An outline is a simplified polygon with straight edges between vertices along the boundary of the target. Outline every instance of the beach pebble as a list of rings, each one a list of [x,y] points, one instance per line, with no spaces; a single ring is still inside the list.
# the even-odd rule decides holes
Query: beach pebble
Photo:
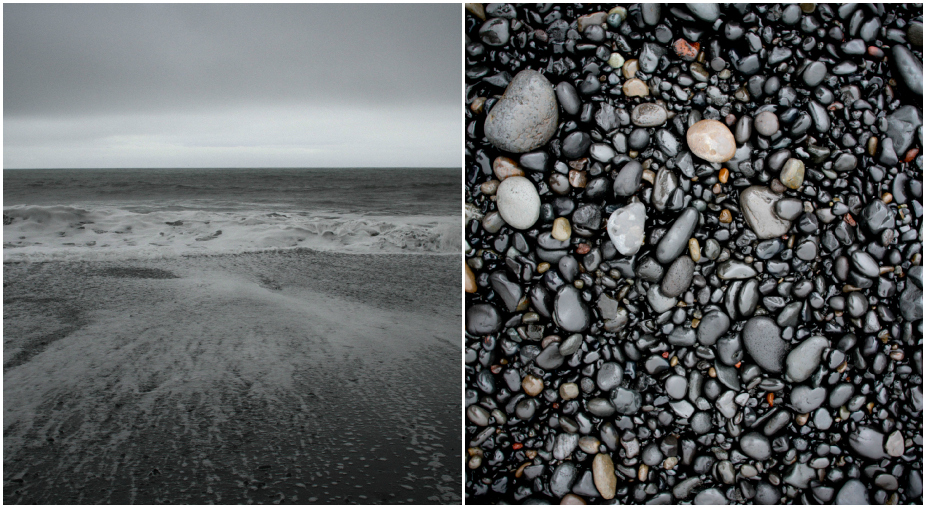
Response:
[[[780,181],[787,187],[791,189],[799,189],[803,182],[805,170],[804,163],[798,159],[790,158],[784,165],[780,174]]]
[[[684,255],[680,255],[669,267],[666,271],[661,283],[662,294],[671,297],[677,297],[687,290],[691,283],[694,272],[695,265],[690,256]]]
[[[823,337],[819,336],[813,336],[806,339],[793,349],[788,355],[786,363],[787,367],[786,372],[786,377],[789,381],[797,383],[807,380],[821,363],[823,350],[829,346],[829,341]]]
[[[646,215],[645,206],[641,203],[632,203],[614,211],[607,222],[607,232],[612,243],[621,255],[630,256],[638,252],[644,241],[644,230]]]
[[[662,238],[657,246],[656,253],[656,259],[663,264],[667,264],[675,259],[684,252],[693,233],[699,221],[700,215],[697,209],[693,207],[686,207],[672,224],[672,225]]]
[[[616,493],[617,481],[613,462],[608,454],[600,453],[594,457],[592,464],[592,469],[594,477],[594,482],[597,489],[602,498],[607,499],[613,499]]]
[[[707,119],[697,122],[688,129],[686,136],[688,147],[695,155],[709,162],[726,162],[733,158],[737,147],[734,137],[728,127],[719,121]]]
[[[572,332],[579,332],[583,331],[588,327],[590,318],[588,308],[582,300],[579,292],[574,286],[564,286],[558,291],[554,305],[554,316],[558,324],[565,330]]]
[[[665,108],[659,104],[651,103],[646,103],[635,106],[631,112],[631,120],[634,125],[641,127],[656,127],[664,124],[667,120],[668,114]]]
[[[758,114],[755,118],[753,125],[756,131],[761,135],[766,136],[770,136],[778,131],[779,126],[778,117],[772,112],[766,111]]]
[[[747,352],[761,368],[768,372],[779,373],[783,370],[783,362],[790,347],[788,343],[781,338],[781,331],[775,322],[768,317],[754,317],[747,321],[742,331],[743,342]]]
[[[489,112],[486,119],[484,129],[487,139],[499,149],[514,153],[524,153],[544,145],[551,139],[558,125],[558,108],[552,84],[539,72],[531,70],[523,70],[512,79],[502,97]]]
[[[782,236],[790,229],[791,222],[783,219],[774,212],[774,207],[780,196],[767,187],[761,186],[751,186],[741,192],[739,201],[746,223],[753,231],[759,239],[767,239]]]
[[[540,215],[540,198],[533,183],[525,177],[513,176],[503,180],[496,190],[498,211],[507,224],[516,229],[527,229],[535,224]]]

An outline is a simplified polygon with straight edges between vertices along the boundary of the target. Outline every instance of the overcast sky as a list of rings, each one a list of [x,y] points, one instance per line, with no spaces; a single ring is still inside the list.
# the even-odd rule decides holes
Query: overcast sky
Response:
[[[319,167],[346,166],[459,167],[461,151],[461,9],[459,5],[315,5],[293,4],[271,5],[110,4],[54,5],[5,4],[3,22],[4,168],[107,167]]]

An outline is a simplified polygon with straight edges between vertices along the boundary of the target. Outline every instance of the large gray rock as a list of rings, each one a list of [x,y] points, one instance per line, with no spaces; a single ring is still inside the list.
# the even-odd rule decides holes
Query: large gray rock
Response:
[[[554,305],[554,317],[559,326],[570,332],[580,332],[586,329],[589,324],[589,310],[581,298],[579,291],[574,287],[569,285],[565,285],[558,291]]]
[[[502,150],[515,153],[524,153],[546,144],[552,137],[558,125],[558,108],[552,84],[539,72],[527,69],[518,73],[509,84],[503,96],[487,115],[484,128],[487,139],[495,146]]]
[[[768,239],[778,237],[787,233],[791,226],[791,222],[780,218],[775,212],[775,203],[782,197],[764,186],[751,186],[740,193],[740,205],[746,223],[756,234],[759,239]]]
[[[821,363],[823,350],[829,346],[829,341],[823,337],[819,336],[812,336],[802,342],[790,352],[787,358],[786,377],[792,382],[798,383],[804,381],[810,377],[814,371]]]
[[[861,455],[870,459],[877,460],[887,456],[884,447],[884,435],[876,430],[869,427],[861,426],[849,435],[849,444],[851,448]]]
[[[501,182],[496,192],[498,212],[507,224],[517,229],[526,229],[532,227],[539,217],[541,204],[539,195],[534,185],[529,179],[519,176],[512,176]]]
[[[899,154],[906,152],[913,141],[917,128],[922,125],[922,114],[920,110],[913,106],[907,105],[899,108],[887,117],[887,127],[885,133],[893,142],[895,151]]]
[[[897,44],[892,47],[891,53],[894,65],[908,89],[921,97],[923,93],[923,72],[922,61],[918,58],[908,49],[902,44]]]
[[[700,215],[697,209],[693,207],[686,207],[661,239],[656,250],[656,258],[661,264],[666,264],[676,259],[688,246],[688,242],[697,227]]]
[[[792,389],[790,397],[790,404],[798,414],[808,413],[820,407],[826,399],[827,392],[824,387],[811,388],[805,385],[799,385]]]
[[[742,331],[743,342],[746,350],[761,368],[771,373],[780,373],[783,368],[783,361],[789,349],[789,344],[781,338],[779,327],[773,320],[764,316],[752,318],[746,323]]]
[[[868,489],[862,482],[856,479],[850,479],[842,486],[836,495],[834,503],[837,505],[869,505]]]

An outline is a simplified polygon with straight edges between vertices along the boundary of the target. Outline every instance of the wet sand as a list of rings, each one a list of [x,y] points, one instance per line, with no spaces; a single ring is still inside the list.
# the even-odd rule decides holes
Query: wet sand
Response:
[[[4,264],[4,503],[74,503],[460,503],[460,305],[455,256],[344,255],[301,251],[124,262]]]

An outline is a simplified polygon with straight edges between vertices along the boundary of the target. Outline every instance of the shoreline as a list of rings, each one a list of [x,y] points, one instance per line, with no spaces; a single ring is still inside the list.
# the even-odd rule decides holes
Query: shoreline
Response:
[[[459,356],[456,338],[461,320],[459,299],[451,255],[423,257],[415,264],[404,254],[349,254],[303,250],[199,256],[155,260],[5,262],[4,427],[5,503],[94,502],[397,502],[444,503],[460,501],[459,444]]]

